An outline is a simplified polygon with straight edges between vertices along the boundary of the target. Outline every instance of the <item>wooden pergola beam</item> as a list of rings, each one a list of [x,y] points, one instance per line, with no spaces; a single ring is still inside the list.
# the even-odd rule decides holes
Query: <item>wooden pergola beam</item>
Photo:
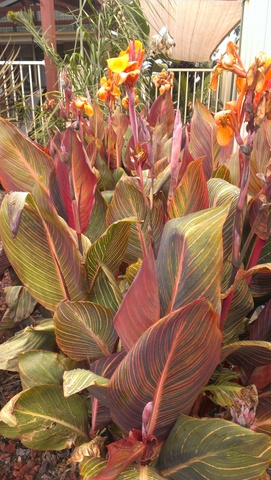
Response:
[[[56,38],[55,19],[54,4],[54,0],[40,0],[40,10],[41,18],[42,32],[47,41],[48,45],[53,46],[56,51]],[[50,58],[46,55],[44,55],[45,63],[45,73],[47,92],[55,91],[58,87],[58,74],[56,66],[52,62]]]

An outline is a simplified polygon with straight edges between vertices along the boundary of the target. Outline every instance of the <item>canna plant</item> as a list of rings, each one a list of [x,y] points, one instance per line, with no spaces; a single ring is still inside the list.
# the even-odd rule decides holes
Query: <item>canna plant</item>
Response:
[[[144,56],[142,43],[134,40],[119,56],[108,60],[108,75],[102,78],[97,96],[104,104],[103,112],[96,100],[92,102],[87,89],[85,98],[76,96],[67,77],[63,78],[65,100],[59,104],[58,113],[66,123],[65,131],[54,131],[46,148],[33,143],[8,122],[0,118],[0,179],[5,193],[0,212],[1,252],[1,271],[11,265],[21,283],[7,288],[7,310],[0,324],[1,329],[12,328],[16,334],[0,346],[0,368],[19,372],[23,390],[3,407],[0,413],[0,434],[10,438],[20,438],[23,444],[32,449],[55,449],[74,448],[70,461],[79,463],[82,480],[167,479],[267,479],[271,456],[271,332],[270,145],[271,140],[270,105],[271,60],[261,54],[247,72],[232,42],[213,73],[211,87],[215,89],[217,76],[225,67],[237,74],[239,97],[214,117],[201,103],[195,104],[191,125],[182,125],[179,111],[175,112],[164,74],[154,79],[164,87],[152,106],[138,104],[136,87]]]

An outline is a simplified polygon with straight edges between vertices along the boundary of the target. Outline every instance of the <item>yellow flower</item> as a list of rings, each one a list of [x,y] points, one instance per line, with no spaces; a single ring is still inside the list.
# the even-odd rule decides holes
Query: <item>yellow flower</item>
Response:
[[[125,51],[121,51],[118,57],[108,59],[107,61],[109,72],[109,77],[114,81],[115,85],[119,86],[125,83],[130,86],[134,86],[139,76],[144,56],[145,51],[140,41],[137,40],[132,42]]]

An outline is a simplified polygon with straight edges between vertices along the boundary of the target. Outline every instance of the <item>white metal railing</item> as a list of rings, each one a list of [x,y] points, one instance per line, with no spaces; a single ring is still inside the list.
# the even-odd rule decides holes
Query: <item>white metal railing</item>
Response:
[[[0,92],[1,104],[1,115],[15,122],[17,126],[27,133],[31,129],[35,128],[37,106],[42,104],[44,100],[43,95],[45,88],[45,61],[15,61],[11,62],[0,61],[0,67],[5,64],[5,72],[1,80],[2,88]]]
[[[175,107],[181,110],[183,124],[186,123],[190,118],[196,99],[198,99],[214,113],[224,108],[226,102],[235,98],[236,94],[235,84],[233,79],[233,75],[229,72],[224,72],[218,80],[218,86],[216,92],[211,91],[209,87],[210,80],[211,68],[169,68],[169,72],[174,72],[174,86],[172,90],[172,96]],[[156,96],[158,93],[156,88],[156,90]]]
[[[31,131],[35,130],[37,119],[36,115],[38,106],[44,102],[45,80],[45,61],[18,61],[8,62],[0,61],[0,69],[3,64],[9,67],[6,70],[1,82],[3,88],[0,92],[0,115],[14,121],[27,135]],[[195,101],[198,99],[212,111],[214,112],[225,107],[225,102],[234,99],[236,95],[235,84],[233,79],[233,75],[229,72],[224,72],[218,82],[218,87],[216,92],[212,92],[209,87],[211,68],[173,68],[168,70],[174,72],[174,87],[172,90],[172,96],[175,107],[181,110],[183,124],[186,123],[190,118]]]

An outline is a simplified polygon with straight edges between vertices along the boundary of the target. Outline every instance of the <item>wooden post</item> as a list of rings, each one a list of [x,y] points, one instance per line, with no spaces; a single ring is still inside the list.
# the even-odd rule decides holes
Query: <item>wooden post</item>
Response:
[[[55,21],[54,4],[54,0],[40,0],[40,9],[42,29],[43,34],[46,39],[48,44],[53,46],[56,51],[56,36]],[[58,89],[58,74],[56,66],[52,62],[50,58],[46,54],[44,55],[45,65],[45,73],[47,92],[50,92],[54,90]]]

